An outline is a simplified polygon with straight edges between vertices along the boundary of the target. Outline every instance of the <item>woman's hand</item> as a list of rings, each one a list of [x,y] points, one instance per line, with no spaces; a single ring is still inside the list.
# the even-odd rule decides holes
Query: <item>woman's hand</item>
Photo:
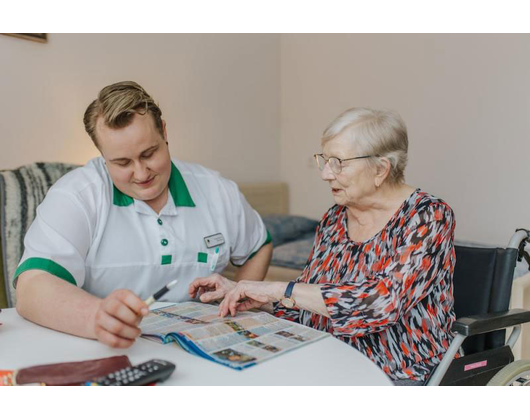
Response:
[[[219,316],[224,317],[230,313],[233,317],[239,312],[261,307],[266,304],[279,301],[284,295],[288,283],[282,282],[272,282],[252,281],[242,280],[230,291],[226,295],[219,307]]]
[[[227,293],[235,287],[237,283],[227,279],[217,273],[210,276],[201,278],[197,278],[189,285],[189,296],[192,298],[199,298],[201,302],[206,303],[218,300],[223,299]]]

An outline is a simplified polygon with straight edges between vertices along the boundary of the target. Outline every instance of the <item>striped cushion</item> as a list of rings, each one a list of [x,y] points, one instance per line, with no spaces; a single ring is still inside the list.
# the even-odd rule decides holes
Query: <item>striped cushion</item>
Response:
[[[3,273],[4,272],[3,263],[2,253],[1,240],[0,243],[0,311],[2,307],[3,308],[7,308],[8,306],[7,300],[6,291],[3,279],[4,278]]]
[[[6,297],[8,306],[14,307],[16,303],[15,292],[12,283],[12,279],[24,251],[24,237],[35,216],[37,207],[43,199],[49,188],[61,177],[78,166],[76,165],[61,163],[39,163],[23,166],[15,170],[0,171],[0,231],[3,266],[3,271],[0,275],[0,289],[5,284]]]

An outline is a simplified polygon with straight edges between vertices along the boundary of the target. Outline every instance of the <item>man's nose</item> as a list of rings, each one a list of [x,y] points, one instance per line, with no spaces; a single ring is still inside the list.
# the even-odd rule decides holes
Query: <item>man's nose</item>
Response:
[[[139,181],[145,181],[148,179],[149,175],[149,169],[146,163],[142,161],[140,161],[135,164],[135,169],[134,167],[135,173],[135,179]]]

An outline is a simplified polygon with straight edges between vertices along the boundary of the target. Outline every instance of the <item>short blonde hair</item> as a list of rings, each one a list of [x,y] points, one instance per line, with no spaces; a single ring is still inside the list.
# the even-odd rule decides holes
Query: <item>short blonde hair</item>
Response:
[[[394,185],[404,182],[404,172],[407,164],[408,154],[408,138],[405,124],[398,112],[387,110],[376,110],[358,107],[348,109],[338,116],[325,130],[322,137],[322,145],[341,134],[346,133],[357,146],[359,154],[373,156],[369,161],[377,166],[381,165],[380,157],[384,157],[390,161],[391,168],[387,181]]]
[[[156,127],[162,136],[164,135],[163,125],[161,117],[162,112],[151,96],[138,84],[132,81],[123,81],[107,86],[100,91],[97,98],[88,107],[85,112],[83,121],[87,132],[97,147],[96,125],[99,117],[102,117],[104,124],[110,128],[122,128],[128,126],[132,121],[134,114],[141,114],[150,113],[153,117]]]

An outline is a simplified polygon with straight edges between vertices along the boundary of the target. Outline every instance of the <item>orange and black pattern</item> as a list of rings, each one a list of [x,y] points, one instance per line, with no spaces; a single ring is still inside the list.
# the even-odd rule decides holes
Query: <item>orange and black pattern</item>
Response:
[[[455,224],[453,211],[445,202],[418,189],[407,199],[381,232],[363,243],[351,241],[348,236],[346,207],[336,205],[325,214],[317,229],[314,245],[305,268],[297,281],[321,286],[322,295],[331,318],[295,308],[287,309],[277,304],[274,308],[275,315],[327,332],[355,347],[376,363],[392,380],[405,379],[426,380],[430,372],[441,360],[453,337],[450,329],[454,320],[452,280],[455,262],[453,241]]]

